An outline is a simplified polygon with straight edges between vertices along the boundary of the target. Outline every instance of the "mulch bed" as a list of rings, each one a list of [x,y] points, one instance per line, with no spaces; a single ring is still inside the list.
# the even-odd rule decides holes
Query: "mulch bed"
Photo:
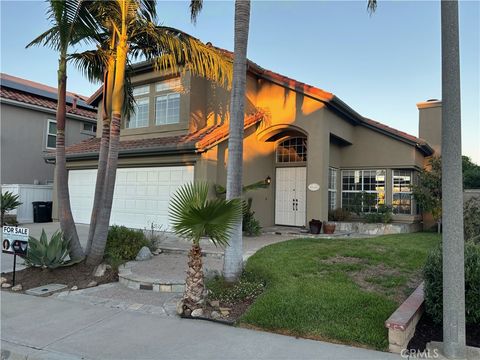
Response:
[[[28,289],[54,283],[67,285],[70,288],[74,286],[78,286],[78,289],[86,288],[88,284],[94,281],[100,284],[114,282],[118,281],[118,273],[112,269],[107,269],[103,277],[94,277],[93,274],[96,266],[87,265],[84,263],[74,265],[65,267],[61,267],[53,270],[30,267],[16,272],[16,285],[21,284],[23,289],[22,292]],[[12,284],[13,277],[13,273],[2,273],[2,277],[6,278],[8,283]],[[3,291],[10,289],[8,288],[2,288]]]
[[[410,341],[407,348],[421,351],[425,350],[427,343],[433,341],[443,341],[443,328],[441,324],[435,324],[428,314],[424,313],[421,318],[416,327],[416,330],[414,336]],[[466,342],[467,346],[480,347],[480,324],[475,325],[466,325]]]

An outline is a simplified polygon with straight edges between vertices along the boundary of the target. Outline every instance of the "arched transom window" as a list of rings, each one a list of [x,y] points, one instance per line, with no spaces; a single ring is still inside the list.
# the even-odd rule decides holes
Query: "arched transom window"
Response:
[[[307,162],[307,139],[302,137],[293,137],[285,140],[281,142],[277,145],[276,154],[276,160],[278,163]]]

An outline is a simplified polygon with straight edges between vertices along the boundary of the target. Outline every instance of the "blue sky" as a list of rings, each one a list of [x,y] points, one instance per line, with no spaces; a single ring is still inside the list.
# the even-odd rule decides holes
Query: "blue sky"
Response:
[[[418,111],[415,103],[433,98],[441,98],[440,1],[379,1],[377,11],[372,17],[366,12],[366,1],[253,1],[252,6],[248,55],[251,60],[266,68],[334,93],[361,114],[414,135],[418,135]],[[47,4],[42,1],[7,1],[1,0],[1,71],[56,87],[57,54],[48,49],[37,48],[25,49],[25,44],[49,27],[45,14]],[[480,1],[460,1],[460,29],[463,139],[463,152],[480,164]],[[190,23],[188,1],[159,1],[158,7],[159,19],[163,24],[179,28],[201,39],[227,49],[233,49],[233,1],[206,1],[196,26]],[[73,68],[69,69],[68,89],[88,96],[98,88],[98,84],[90,84]]]

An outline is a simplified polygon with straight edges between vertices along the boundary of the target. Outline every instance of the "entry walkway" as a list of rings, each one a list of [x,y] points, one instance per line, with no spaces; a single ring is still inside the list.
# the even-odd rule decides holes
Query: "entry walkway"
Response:
[[[227,326],[200,320],[190,320],[145,313],[118,308],[114,309],[82,303],[68,302],[53,298],[43,298],[3,292],[1,302],[1,333],[2,359],[42,359],[46,360],[113,359],[143,360],[152,359],[313,359],[319,360],[326,359],[380,360],[401,359],[398,355],[334,344]]]

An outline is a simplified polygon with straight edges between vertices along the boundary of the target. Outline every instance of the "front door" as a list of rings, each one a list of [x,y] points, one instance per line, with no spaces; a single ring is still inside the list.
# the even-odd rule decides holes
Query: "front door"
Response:
[[[300,226],[305,226],[306,198],[306,167],[288,167],[284,168],[276,168],[276,189],[275,212],[275,222],[277,225]]]

